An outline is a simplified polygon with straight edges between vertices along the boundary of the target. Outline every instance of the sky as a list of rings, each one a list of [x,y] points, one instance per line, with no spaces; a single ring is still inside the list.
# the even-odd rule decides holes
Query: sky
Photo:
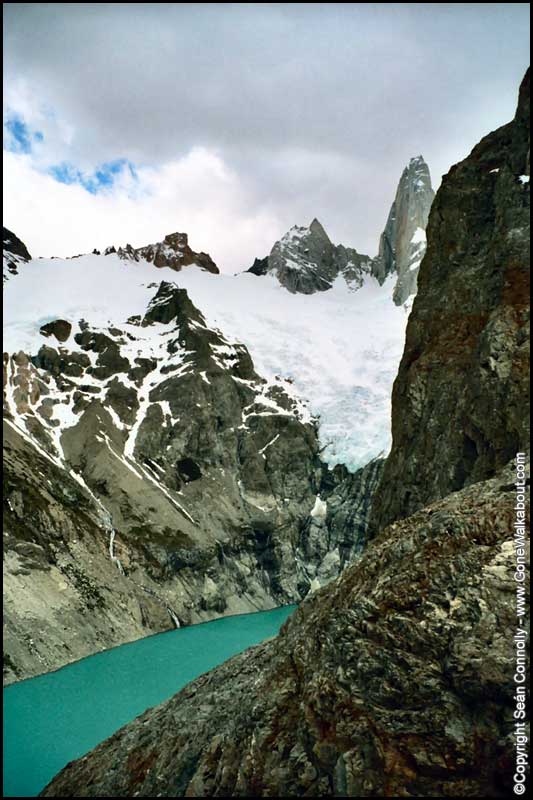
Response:
[[[319,218],[333,241],[374,256],[402,170],[412,156],[422,154],[429,165],[435,189],[450,166],[465,157],[482,136],[513,118],[519,84],[529,62],[529,4],[261,3],[216,4],[6,3],[4,7],[4,223],[25,242],[33,256],[66,256],[127,242],[136,247],[161,240],[167,232],[187,232],[192,249],[209,252],[223,272],[238,272],[269,252],[275,241],[292,226]]]

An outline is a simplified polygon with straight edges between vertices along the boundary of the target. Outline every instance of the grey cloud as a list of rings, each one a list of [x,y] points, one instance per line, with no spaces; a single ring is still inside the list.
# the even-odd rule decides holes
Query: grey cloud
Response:
[[[488,131],[512,118],[518,85],[529,59],[528,4],[27,4],[5,4],[6,80],[26,79],[37,99],[47,104],[76,129],[70,155],[83,165],[123,157],[152,166],[183,155],[195,144],[215,149],[240,176],[258,206],[272,207],[289,225],[319,216],[336,239],[373,253],[402,169],[410,157],[422,152],[430,166],[435,182]]]

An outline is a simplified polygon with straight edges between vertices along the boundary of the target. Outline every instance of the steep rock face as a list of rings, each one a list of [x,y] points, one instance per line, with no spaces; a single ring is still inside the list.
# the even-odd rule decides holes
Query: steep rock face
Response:
[[[129,244],[124,248],[120,248],[116,251],[121,258],[137,261],[144,259],[159,268],[168,267],[179,272],[184,266],[196,265],[205,270],[215,274],[219,274],[219,269],[209,255],[203,252],[193,252],[188,243],[188,235],[184,233],[173,233],[165,236],[163,242],[152,244],[135,249]],[[115,247],[108,247],[104,253],[107,255],[115,252]]]
[[[190,624],[222,614],[246,612],[296,601],[336,576],[362,545],[369,514],[368,494],[377,483],[377,470],[360,470],[343,486],[344,475],[329,473],[319,457],[315,423],[285,380],[266,381],[257,374],[247,350],[207,324],[184,290],[163,281],[143,315],[100,329],[84,321],[54,320],[40,332],[49,337],[33,357],[22,353],[4,356],[4,405],[6,438],[4,493],[7,681],[45,671],[91,652],[180,624]],[[355,523],[353,537],[342,509],[349,506]],[[77,507],[83,517],[76,527]]]
[[[403,171],[385,228],[380,239],[378,256],[373,260],[372,273],[382,284],[389,274],[397,273],[397,280],[393,297],[395,303],[400,306],[407,301],[410,296],[416,293],[418,272],[426,247],[426,228],[430,209],[434,198],[429,169],[422,155],[411,159],[409,164]]]
[[[464,161],[453,167],[443,181],[432,208],[428,229],[428,248],[420,271],[418,292],[408,323],[404,353],[394,387],[392,421],[393,445],[384,474],[374,520],[374,530],[468,484],[490,476],[529,441],[528,401],[529,393],[529,111],[529,72],[521,87],[516,119],[484,138]]]
[[[3,548],[4,652],[3,672],[6,682],[39,674],[102,649],[169,628],[172,624],[165,599],[157,584],[149,578],[145,581],[125,578],[110,554],[110,531],[103,518],[103,510],[75,476],[51,461],[44,449],[39,449],[8,423],[4,423],[4,479],[3,484],[4,530]],[[122,554],[120,536],[116,544],[116,552]]]
[[[386,459],[376,458],[360,469],[351,474],[343,465],[338,465],[334,470],[323,473],[321,488],[321,495],[327,499],[327,510],[326,525],[330,534],[334,532],[337,542],[336,547],[329,546],[329,550],[338,549],[342,569],[360,555],[368,542],[369,524],[373,505],[382,476]]]
[[[368,540],[369,525],[374,495],[382,475],[384,464],[384,459],[376,459],[352,474],[344,466],[337,466],[333,471],[323,470],[318,493],[310,513],[300,529],[299,547],[303,569],[312,592],[339,576],[346,566],[359,557]]]
[[[362,284],[365,276],[369,274],[371,263],[369,257],[358,253],[355,249],[333,244],[320,222],[314,219],[309,227],[294,226],[274,245],[268,257],[255,260],[254,264],[248,271],[256,275],[272,274],[292,293],[310,294],[330,289],[332,284],[338,276],[344,277],[349,286],[357,290]]]
[[[338,580],[303,603],[275,639],[251,649],[196,680],[170,700],[146,712],[80,760],[70,763],[41,794],[48,797],[127,796],[153,797],[302,796],[400,797],[507,796],[515,767],[513,760],[514,659],[516,618],[514,609],[516,556],[511,536],[515,499],[512,467],[495,479],[467,489],[387,529]]]
[[[10,274],[17,274],[19,264],[29,261],[31,257],[25,245],[16,235],[3,226],[3,281],[8,280]]]

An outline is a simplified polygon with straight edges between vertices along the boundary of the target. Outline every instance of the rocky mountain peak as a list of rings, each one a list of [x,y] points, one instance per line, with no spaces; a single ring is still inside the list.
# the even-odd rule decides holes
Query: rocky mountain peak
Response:
[[[186,320],[191,323],[196,323],[205,327],[205,320],[203,316],[190,300],[186,290],[179,288],[174,284],[162,280],[156,293],[150,302],[141,323],[143,327],[156,322],[167,325],[174,320],[179,324]]]
[[[167,234],[164,238],[163,243],[175,250],[183,249],[188,246],[188,235],[185,233],[176,232],[171,234]]]
[[[162,242],[151,244],[135,249],[129,244],[117,251],[120,258],[137,261],[144,259],[158,268],[167,267],[179,272],[183,267],[194,265],[214,274],[218,274],[219,270],[212,258],[206,252],[196,252],[191,249],[188,242],[188,234],[179,232],[175,232],[165,236]],[[116,252],[114,247],[108,247],[105,251],[106,255]]]
[[[419,169],[429,174],[429,170],[423,156],[419,155],[410,158],[409,164],[406,169],[413,169],[417,170]]]
[[[393,296],[394,302],[398,305],[404,304],[410,296],[416,293],[418,272],[426,247],[426,229],[429,213],[434,196],[429,169],[422,155],[410,159],[401,176],[394,201],[391,207],[385,228],[380,239],[378,256],[374,259],[372,272],[381,284],[390,275],[396,273],[398,277]]]
[[[434,195],[431,184],[431,178],[429,168],[422,155],[410,158],[409,165],[404,169],[400,183],[401,189],[404,194],[411,192],[417,194],[427,192],[429,189],[432,200]]]
[[[369,257],[358,253],[355,249],[333,244],[321,223],[315,217],[308,227],[295,225],[273,246],[269,256],[263,259],[256,259],[249,271],[257,275],[273,274],[283,286],[293,293],[309,294],[330,289],[336,278],[340,276],[344,277],[350,288],[358,288],[362,285],[365,275],[369,273],[371,263]]]
[[[315,236],[321,237],[330,241],[328,236],[324,228],[317,218],[314,218],[309,227],[309,231]]]

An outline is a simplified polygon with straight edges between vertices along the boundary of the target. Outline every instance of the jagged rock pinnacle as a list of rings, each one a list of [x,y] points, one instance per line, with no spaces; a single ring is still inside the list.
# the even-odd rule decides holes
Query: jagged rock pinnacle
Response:
[[[390,274],[397,273],[398,276],[394,292],[394,302],[401,306],[412,295],[416,293],[418,272],[426,247],[426,229],[429,213],[434,196],[429,169],[422,155],[411,157],[408,165],[403,171],[384,231],[381,236],[378,255],[374,260],[372,271],[379,282],[383,283]]]
[[[333,244],[324,228],[318,219],[314,218],[308,227],[295,225],[274,245],[268,257],[264,259],[256,259],[249,271],[257,275],[274,274],[280,283],[293,293],[309,294],[330,289],[335,279],[342,274],[351,288],[359,288],[362,284],[365,275],[369,273],[371,261],[368,256],[358,253],[355,249]]]

